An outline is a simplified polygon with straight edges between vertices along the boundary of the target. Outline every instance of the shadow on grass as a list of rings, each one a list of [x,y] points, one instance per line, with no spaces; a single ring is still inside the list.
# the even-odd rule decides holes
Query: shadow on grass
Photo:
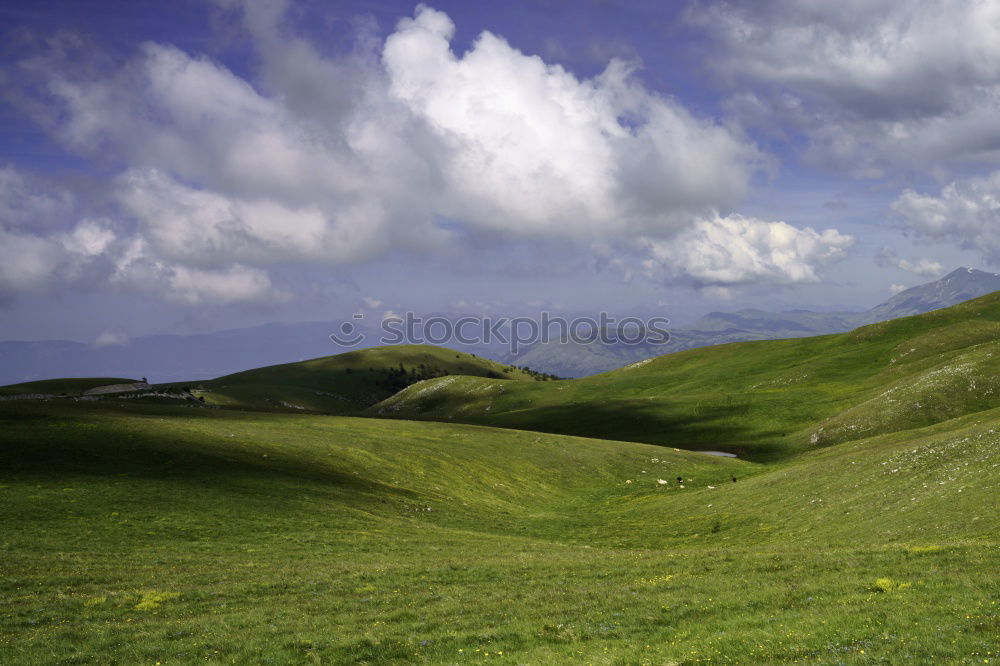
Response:
[[[384,496],[404,498],[417,496],[413,491],[372,480],[274,448],[267,449],[265,457],[259,450],[242,448],[239,438],[231,440],[211,433],[154,433],[145,428],[129,428],[115,420],[113,409],[85,413],[81,410],[60,408],[22,409],[15,414],[0,412],[0,476],[8,478],[19,476],[90,476],[107,477],[126,476],[214,486],[253,479],[281,481],[292,490],[296,481],[335,487],[353,496],[370,497],[373,502]],[[168,417],[176,415],[165,411],[158,415]]]
[[[498,414],[475,421],[485,425],[604,439],[639,442],[695,450],[711,450],[729,452],[750,460],[773,460],[785,456],[785,446],[778,442],[781,433],[764,431],[751,425],[750,407],[740,404],[698,405],[692,409],[689,405],[671,405],[643,400],[609,400],[598,402],[584,402],[567,405],[543,406]]]

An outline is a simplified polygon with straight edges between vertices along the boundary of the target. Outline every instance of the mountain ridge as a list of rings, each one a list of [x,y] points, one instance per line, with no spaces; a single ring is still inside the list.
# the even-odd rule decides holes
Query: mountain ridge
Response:
[[[457,422],[729,452],[762,461],[847,441],[930,425],[1000,406],[1000,291],[944,309],[868,325],[845,333],[778,340],[752,341],[685,350],[642,361],[601,374],[553,383],[507,382],[461,376],[450,381],[430,380],[413,385],[368,410],[372,416]]]
[[[1000,290],[1000,274],[963,267],[955,270],[936,281],[909,288],[868,310],[860,312],[818,312],[800,309],[774,312],[751,308],[732,312],[710,312],[692,323],[671,329],[671,341],[662,345],[645,345],[599,344],[579,345],[569,342],[540,343],[515,356],[506,356],[505,361],[566,377],[582,377],[609,371],[627,364],[668,353],[741,341],[794,338],[846,332],[865,325],[945,308]]]
[[[377,345],[379,330],[350,320],[288,324],[273,323],[195,335],[157,334],[137,337],[120,345],[99,346],[66,340],[0,342],[0,384],[12,384],[53,378],[107,376],[131,377],[148,376],[155,382],[181,382],[218,377],[256,367],[294,362],[341,353],[358,349],[336,344],[328,336],[348,321]],[[508,365],[513,364],[564,377],[587,376],[671,352],[732,342],[809,336],[848,331],[858,326],[944,307],[1000,289],[1000,274],[961,267],[937,281],[909,288],[865,312],[817,312],[799,308],[775,313],[752,308],[733,312],[711,312],[690,324],[670,329],[672,340],[666,345],[536,344],[515,355],[506,354],[497,346],[448,344],[458,351],[476,354]]]

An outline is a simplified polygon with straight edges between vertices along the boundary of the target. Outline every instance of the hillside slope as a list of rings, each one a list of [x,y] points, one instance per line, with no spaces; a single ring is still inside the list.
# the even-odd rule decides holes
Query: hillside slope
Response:
[[[792,452],[869,436],[929,425],[1000,405],[1000,293],[927,314],[870,325],[849,333],[809,338],[731,344],[669,354],[597,376],[544,384],[505,384],[477,378],[444,378],[418,383],[368,410],[373,415],[457,421],[613,439],[665,444],[681,448],[726,450],[760,460],[782,457]]]
[[[865,324],[924,313],[970,300],[1000,290],[1000,274],[962,267],[955,270],[938,280],[906,289],[879,305],[857,316],[856,325]]]
[[[67,378],[43,380],[0,386],[0,396],[9,395],[38,394],[65,395],[79,395],[90,389],[102,386],[119,384],[134,383],[139,380],[114,377],[92,377],[90,378]]]
[[[256,409],[284,409],[317,411],[336,414],[355,413],[422,379],[451,375],[466,375],[504,380],[531,380],[544,378],[531,372],[472,355],[444,348],[425,345],[401,345],[369,348],[300,362],[257,368],[199,383],[204,390],[197,392],[208,404]]]
[[[748,309],[732,313],[712,312],[689,324],[672,328],[670,342],[657,345],[590,344],[556,341],[535,345],[507,360],[567,377],[583,377],[619,368],[631,363],[668,353],[735,342],[794,338],[846,332],[860,326],[941,309],[1000,290],[1000,274],[968,268],[960,268],[938,280],[904,290],[886,301],[864,312],[815,312],[804,310],[776,312]]]
[[[0,406],[0,566],[4,603],[0,608],[0,662],[7,663],[413,663],[696,663],[700,662],[979,663],[997,653],[1000,512],[995,511],[1000,464],[1000,411],[994,410],[935,426],[802,454],[790,463],[768,466],[645,445],[461,425],[144,405],[6,403]]]

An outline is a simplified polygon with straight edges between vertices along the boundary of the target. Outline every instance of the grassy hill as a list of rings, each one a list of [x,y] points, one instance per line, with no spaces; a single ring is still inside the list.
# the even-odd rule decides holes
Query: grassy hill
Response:
[[[465,375],[503,380],[547,380],[553,377],[445,348],[423,345],[400,345],[370,348],[304,361],[257,368],[205,381],[187,381],[157,384],[156,390],[191,389],[209,405],[261,410],[294,411],[311,411],[336,414],[356,413],[421,380],[444,376]],[[73,378],[43,380],[0,387],[0,396],[31,393],[77,395],[96,386],[133,382],[138,380],[114,378]]]
[[[923,313],[950,306],[1000,290],[1000,274],[985,272],[969,268],[959,268],[938,280],[907,289],[865,312],[815,312],[804,310],[772,312],[755,309],[745,309],[734,312],[712,312],[691,323],[671,328],[669,343],[631,345],[618,342],[585,344],[558,340],[535,344],[507,360],[567,377],[582,377],[613,370],[632,363],[668,353],[726,343],[794,338],[845,332],[864,325]]]
[[[705,663],[991,663],[1000,653],[1000,410],[997,399],[1000,295],[944,310],[821,338],[730,345],[669,355],[593,378],[562,382],[500,381],[481,375],[514,371],[443,349],[393,348],[256,370],[209,382],[205,395],[260,411],[123,401],[0,403],[0,663],[308,663],[690,664]],[[291,413],[274,409],[273,400],[330,393],[341,386],[370,399],[447,361],[461,374],[419,381],[372,410],[452,422]],[[739,451],[746,459],[719,458],[683,448]]]
[[[226,376],[199,384],[207,390],[198,393],[208,404],[255,409],[304,410],[338,414],[355,413],[384,399],[415,382],[429,378],[452,375],[465,375],[499,379],[531,380],[543,377],[534,373],[469,354],[427,345],[400,345],[370,348],[305,361],[258,368]]]
[[[389,347],[375,347],[293,363],[287,363],[249,370],[201,383],[207,390],[199,393],[208,404],[241,408],[315,411],[330,414],[349,414],[358,412],[422,379],[451,375],[466,375],[504,379],[532,380],[538,377],[531,372],[465,353],[428,345],[398,345]]]
[[[597,664],[741,662],[892,663],[984,663],[1000,650],[1000,514],[995,510],[1000,474],[1000,410],[990,410],[930,427],[863,439],[805,453],[785,463],[764,465],[647,445],[453,424],[128,404],[0,403],[0,663],[593,663]]]
[[[372,415],[456,421],[611,439],[665,444],[686,449],[714,449],[734,452],[755,460],[774,460],[811,448],[938,423],[948,419],[1000,406],[1000,297],[997,293],[932,313],[870,325],[848,333],[801,339],[739,343],[687,351],[642,361],[602,375],[550,383],[502,383],[480,378],[446,378],[420,382],[368,410]]]
[[[89,389],[101,386],[116,384],[133,383],[140,380],[134,379],[98,377],[96,378],[69,378],[42,380],[15,384],[0,387],[0,395],[36,394],[67,395],[78,395]]]

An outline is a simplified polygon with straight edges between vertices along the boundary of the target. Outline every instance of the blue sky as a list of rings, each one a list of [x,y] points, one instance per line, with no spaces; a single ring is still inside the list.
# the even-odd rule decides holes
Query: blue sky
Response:
[[[590,2],[241,2],[51,1],[0,3],[5,45],[0,58],[0,339],[75,339],[216,330],[267,322],[339,319],[356,310],[530,314],[543,308],[578,313],[659,314],[684,322],[712,309],[872,306],[904,287],[929,281],[960,265],[994,268],[1000,263],[1000,8],[989,2],[806,1]]]

